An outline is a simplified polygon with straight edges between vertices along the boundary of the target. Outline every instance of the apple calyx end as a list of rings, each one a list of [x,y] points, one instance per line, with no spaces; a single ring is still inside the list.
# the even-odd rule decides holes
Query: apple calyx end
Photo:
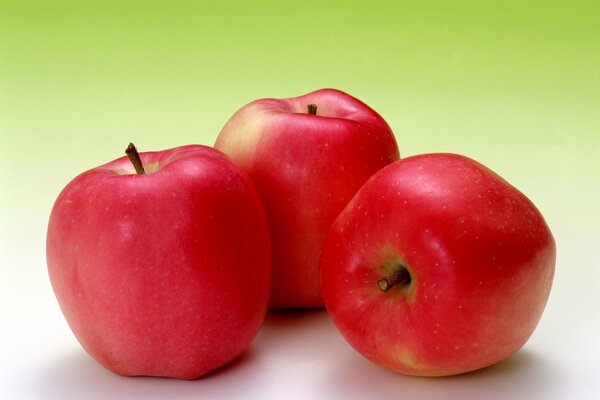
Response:
[[[145,174],[145,170],[138,152],[134,144],[130,142],[125,151],[126,154],[134,167],[137,174]]]
[[[317,105],[313,103],[307,105],[307,113],[311,115],[316,115],[317,113]]]

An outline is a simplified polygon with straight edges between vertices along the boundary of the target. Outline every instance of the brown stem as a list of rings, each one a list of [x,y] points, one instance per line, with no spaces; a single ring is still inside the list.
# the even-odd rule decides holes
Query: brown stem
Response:
[[[317,111],[317,105],[315,104],[308,104],[307,106],[307,110],[308,114],[315,115],[316,115]]]
[[[389,277],[378,280],[377,283],[381,291],[385,292],[392,288],[396,286],[401,289],[408,287],[411,284],[412,280],[410,273],[406,267],[400,266],[397,272]]]
[[[134,144],[133,143],[129,143],[129,144],[125,151],[129,159],[133,165],[137,174],[145,174],[145,172],[141,159],[137,150]]]

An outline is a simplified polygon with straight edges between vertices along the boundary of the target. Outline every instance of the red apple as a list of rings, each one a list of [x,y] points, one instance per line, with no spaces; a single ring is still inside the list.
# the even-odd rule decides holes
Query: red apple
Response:
[[[328,235],[321,259],[321,276],[326,307],[340,332],[356,350],[377,364],[410,375],[437,376],[457,374],[488,366],[506,358],[523,346],[538,323],[550,292],[555,266],[555,241],[543,217],[528,198],[492,171],[475,161],[456,154],[430,154],[406,158],[381,170],[364,185],[335,221]]]
[[[47,235],[47,263],[52,285],[62,310],[74,334],[88,353],[107,368],[119,374],[161,376],[189,379],[198,377],[236,357],[247,348],[257,333],[266,313],[270,280],[270,244],[267,221],[259,196],[249,178],[222,153],[204,146],[190,145],[160,152],[140,153],[146,174],[136,174],[131,163],[124,157],[85,172],[69,183],[58,197],[51,213]]]
[[[338,90],[323,89],[295,98],[257,100],[245,106],[235,113],[222,130],[214,146],[230,156],[236,164],[249,173],[261,196],[268,217],[272,241],[273,272],[270,303],[273,308],[308,307],[322,307],[323,303],[319,281],[318,265],[323,242],[331,223],[363,183],[374,173],[399,157],[396,141],[390,128],[380,115],[359,100]]]

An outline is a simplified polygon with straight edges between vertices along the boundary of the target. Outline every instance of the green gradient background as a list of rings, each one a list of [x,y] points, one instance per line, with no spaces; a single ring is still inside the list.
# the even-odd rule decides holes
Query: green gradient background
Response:
[[[63,186],[78,173],[122,155],[127,142],[134,141],[142,152],[192,143],[212,144],[222,125],[240,106],[259,97],[290,97],[323,87],[335,87],[353,94],[379,111],[394,129],[403,156],[426,152],[445,151],[464,153],[488,165],[526,193],[542,210],[555,234],[559,251],[558,277],[547,314],[564,309],[564,300],[600,305],[592,283],[598,281],[599,178],[600,124],[600,1],[397,2],[319,1],[193,2],[112,1],[100,2],[58,1],[25,2],[0,0],[0,226],[2,277],[13,309],[36,306],[19,299],[34,293],[49,293],[44,256],[44,239],[47,220],[53,202]],[[583,315],[571,314],[573,325]]]

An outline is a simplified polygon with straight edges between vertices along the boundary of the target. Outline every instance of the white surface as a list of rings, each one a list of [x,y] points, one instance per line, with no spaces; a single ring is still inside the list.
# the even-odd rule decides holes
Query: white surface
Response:
[[[570,228],[558,232],[559,265],[551,298],[543,318],[532,338],[520,352],[504,362],[477,372],[449,378],[415,378],[392,373],[365,360],[345,343],[324,311],[316,311],[270,314],[261,332],[249,350],[235,362],[199,380],[191,381],[151,378],[124,378],[111,373],[100,366],[85,353],[76,341],[63,318],[52,292],[45,268],[44,247],[44,226],[26,231],[35,225],[24,222],[23,230],[3,239],[1,257],[1,309],[3,318],[0,373],[0,399],[209,399],[371,399],[375,398],[464,399],[589,399],[600,397],[600,349],[596,337],[600,326],[597,269],[599,262],[592,231],[569,238]],[[578,251],[590,245],[588,253]]]

